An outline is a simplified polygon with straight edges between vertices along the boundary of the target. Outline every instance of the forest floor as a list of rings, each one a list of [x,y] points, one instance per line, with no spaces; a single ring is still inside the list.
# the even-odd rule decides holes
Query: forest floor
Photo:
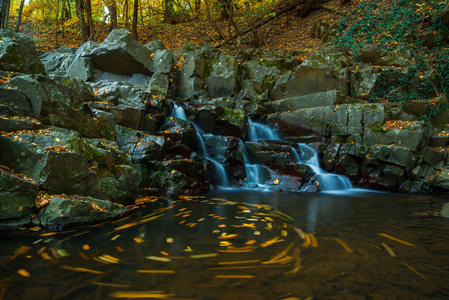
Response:
[[[301,51],[305,55],[310,53],[322,46],[323,42],[319,39],[311,37],[311,29],[319,19],[331,24],[348,15],[355,6],[359,4],[361,0],[352,0],[348,5],[341,5],[341,0],[330,0],[303,18],[299,17],[297,11],[284,15],[258,29],[262,44],[259,48],[270,49],[280,49]],[[220,43],[212,27],[204,16],[191,21],[172,25],[168,24],[157,24],[150,26],[139,26],[139,41],[143,44],[156,40],[162,40],[169,49],[178,49],[181,45],[192,44],[209,43],[219,48]],[[81,43],[79,33],[75,25],[64,30],[64,37],[60,29],[56,37],[53,26],[42,23],[36,23],[29,19],[25,19],[19,31],[36,39],[36,45],[38,49],[48,51],[56,50],[60,46],[80,47]],[[96,42],[101,42],[109,32],[106,24],[98,24],[97,25],[98,36]],[[224,32],[228,32],[228,21],[217,17],[214,21]],[[252,48],[251,38],[249,34],[237,48]]]

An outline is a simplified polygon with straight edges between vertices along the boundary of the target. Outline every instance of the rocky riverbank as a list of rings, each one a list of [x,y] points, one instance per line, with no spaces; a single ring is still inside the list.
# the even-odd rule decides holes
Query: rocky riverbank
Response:
[[[279,190],[299,190],[309,183],[314,171],[296,159],[295,153],[302,157],[310,155],[298,147],[298,143],[306,143],[319,151],[324,170],[347,175],[357,187],[406,192],[447,192],[449,188],[448,156],[449,142],[449,111],[435,109],[447,105],[447,97],[432,90],[433,71],[423,74],[418,72],[412,57],[393,51],[381,51],[373,44],[365,45],[355,59],[352,54],[340,47],[322,48],[301,62],[293,51],[273,50],[266,54],[256,49],[240,51],[234,55],[206,45],[186,45],[175,51],[166,48],[159,40],[142,46],[124,30],[114,30],[102,44],[89,42],[77,49],[62,47],[55,53],[37,53],[32,39],[1,29],[0,58],[1,79],[0,93],[0,227],[12,228],[24,226],[59,227],[100,221],[127,213],[136,200],[140,203],[159,197],[201,193],[218,184],[217,163],[223,167],[230,186],[249,186],[245,159],[262,166],[257,183]],[[274,141],[256,141],[249,138],[250,118],[278,129],[282,139]],[[386,86],[390,94],[418,92],[422,99],[403,102],[372,102]],[[183,108],[187,118],[179,118],[172,114],[175,104]],[[204,149],[197,138],[201,130]]]

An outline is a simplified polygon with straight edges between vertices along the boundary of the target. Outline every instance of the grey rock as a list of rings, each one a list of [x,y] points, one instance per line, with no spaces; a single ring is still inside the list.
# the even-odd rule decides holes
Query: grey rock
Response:
[[[15,227],[21,226],[30,222],[30,217],[35,207],[35,202],[38,192],[38,185],[34,183],[5,172],[0,170],[0,227],[7,225],[13,225],[15,222]]]
[[[151,93],[160,95],[165,96],[167,96],[169,92],[169,84],[170,84],[169,80],[169,76],[166,74],[158,73],[154,73],[150,80],[149,84],[148,85],[148,89]]]
[[[171,50],[165,49],[163,50],[157,50],[154,54],[154,72],[162,73],[166,73],[167,74],[171,72],[174,64],[174,60],[173,53]]]
[[[410,149],[416,152],[421,144],[424,135],[422,131],[401,130],[399,129],[388,130],[384,132],[374,131],[369,128],[365,128],[364,143],[367,145],[381,144],[384,145],[390,145],[392,144]]]
[[[41,74],[46,75],[45,67],[44,66],[39,58],[36,50],[34,41],[30,38],[22,34],[1,28],[0,33],[0,70],[32,74]]]
[[[26,76],[19,76],[11,79],[10,82],[14,85],[24,93],[28,99],[31,105],[33,112],[33,116],[40,120],[42,107],[43,103],[48,102],[49,100],[47,95],[43,87],[40,82],[35,79],[32,76],[28,75]]]
[[[28,116],[32,116],[34,115],[32,107],[30,102],[25,95],[20,89],[5,86],[0,88],[0,105],[2,105],[9,108],[10,112],[9,113],[10,115],[15,114],[14,112]]]
[[[130,211],[128,207],[112,203],[108,201],[91,198],[83,197],[64,198],[54,197],[47,206],[39,211],[38,217],[42,226],[49,228],[63,228],[68,226],[90,224],[120,216]]]
[[[156,40],[154,41],[153,41],[144,45],[147,48],[153,53],[154,53],[158,50],[162,50],[166,49],[166,47],[162,40]]]
[[[271,102],[267,104],[267,113],[290,111],[303,108],[317,107],[324,106],[333,106],[337,102],[339,94],[337,90],[330,90],[332,91],[327,91],[300,96],[289,98],[279,100]]]
[[[124,29],[114,29],[102,43],[96,47],[90,47],[89,51],[85,48],[82,56],[90,57],[95,67],[100,70],[123,75],[131,75],[135,73],[141,73],[151,75],[153,68],[153,62],[151,58],[151,51],[143,46],[131,36],[129,31]]]
[[[92,62],[90,58],[86,57],[79,57],[74,59],[74,60],[70,66],[67,71],[67,76],[74,77],[84,81],[92,81],[95,75],[95,69]]]
[[[329,106],[319,107],[299,109],[294,111],[281,113],[270,116],[270,120],[276,120],[278,125],[282,132],[292,136],[300,136],[313,134],[321,136],[326,136],[330,130],[329,126],[333,117],[333,107]]]

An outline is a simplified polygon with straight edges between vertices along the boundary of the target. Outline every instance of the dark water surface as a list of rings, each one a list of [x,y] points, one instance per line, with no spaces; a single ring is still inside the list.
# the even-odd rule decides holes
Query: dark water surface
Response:
[[[345,194],[314,194],[265,192],[240,190],[218,190],[203,196],[149,204],[125,219],[106,223],[95,227],[83,227],[50,235],[29,231],[0,233],[0,299],[258,299],[449,299],[449,220],[431,214],[440,210],[449,195],[403,195],[358,191]]]

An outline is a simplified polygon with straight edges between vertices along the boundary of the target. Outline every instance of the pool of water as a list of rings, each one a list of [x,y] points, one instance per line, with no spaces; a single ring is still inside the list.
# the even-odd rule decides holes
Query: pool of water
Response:
[[[237,189],[233,190],[217,190],[203,196],[185,197],[148,204],[125,218],[94,226],[89,226],[58,232],[41,232],[25,231],[0,233],[0,299],[251,299],[449,299],[449,219],[433,216],[448,199],[447,195],[405,195],[360,191],[315,194],[266,192]]]

